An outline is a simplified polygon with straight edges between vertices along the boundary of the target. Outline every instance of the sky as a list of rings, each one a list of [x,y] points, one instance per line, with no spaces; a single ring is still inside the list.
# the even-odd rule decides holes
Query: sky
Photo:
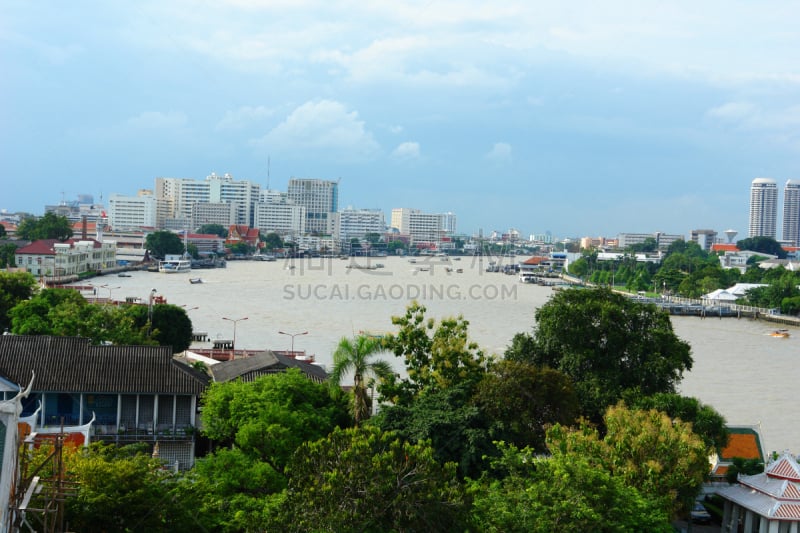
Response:
[[[747,234],[750,183],[757,177],[800,180],[800,5],[795,1],[706,0],[565,2],[527,0],[498,2],[458,1],[215,0],[59,1],[4,0],[0,5],[0,163],[0,209],[42,214],[45,206],[73,200],[84,193],[105,204],[110,194],[134,195],[153,186],[155,177],[203,178],[214,172],[285,191],[290,177],[340,180],[339,206],[390,210],[397,206],[456,213],[459,233],[519,230],[523,236],[551,232],[555,237],[614,236],[621,232],[686,234],[693,229],[738,230],[740,239]]]

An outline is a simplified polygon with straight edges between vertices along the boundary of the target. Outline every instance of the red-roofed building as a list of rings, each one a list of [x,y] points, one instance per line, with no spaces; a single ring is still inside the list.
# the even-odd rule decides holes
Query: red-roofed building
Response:
[[[240,243],[244,243],[254,248],[259,248],[259,230],[245,225],[230,225],[228,236],[224,243],[227,245],[231,245]]]
[[[795,532],[800,531],[800,466],[791,454],[786,452],[767,466],[764,473],[748,476],[739,474],[737,484],[724,488],[716,493],[725,501],[724,505],[722,531],[738,531],[747,533],[758,532],[764,533]]]
[[[739,251],[737,245],[732,243],[714,243],[711,247],[711,253],[730,252],[735,252]]]
[[[102,272],[117,266],[116,251],[116,244],[112,242],[102,243],[92,239],[82,240],[69,239],[65,241],[61,241],[54,239],[42,239],[16,250],[15,255],[15,261],[17,266],[46,281],[68,278],[88,272]]]

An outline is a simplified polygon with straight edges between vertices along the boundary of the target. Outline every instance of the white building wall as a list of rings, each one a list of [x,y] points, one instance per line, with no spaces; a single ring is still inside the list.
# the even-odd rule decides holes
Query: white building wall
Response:
[[[769,178],[756,178],[752,183],[751,187],[750,202],[750,216],[748,237],[755,237],[762,236],[776,238],[777,211],[777,200],[778,194],[776,181]]]
[[[145,192],[140,192],[138,196],[128,196],[116,194],[112,194],[109,198],[108,211],[108,223],[113,230],[124,230],[156,227],[157,223],[157,200],[153,195]]]

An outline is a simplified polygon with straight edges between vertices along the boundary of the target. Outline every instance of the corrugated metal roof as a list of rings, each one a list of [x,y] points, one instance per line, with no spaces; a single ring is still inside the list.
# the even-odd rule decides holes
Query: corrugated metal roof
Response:
[[[220,362],[210,367],[214,380],[218,382],[226,382],[240,377],[245,381],[251,381],[261,375],[284,371],[289,368],[298,368],[312,380],[321,382],[328,378],[327,374],[323,368],[319,366],[275,353],[268,350],[244,357],[228,361]]]
[[[10,381],[19,384],[27,384],[35,371],[34,391],[56,392],[155,393],[200,395],[210,380],[205,374],[174,360],[169,346],[92,346],[86,338],[73,337],[0,335],[0,375]]]

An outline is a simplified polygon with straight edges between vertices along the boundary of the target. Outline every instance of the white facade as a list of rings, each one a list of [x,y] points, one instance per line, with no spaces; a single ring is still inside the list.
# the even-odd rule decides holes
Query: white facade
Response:
[[[692,230],[690,235],[691,241],[696,242],[704,251],[710,251],[713,244],[717,243],[717,233],[715,230],[705,229],[695,229],[697,230]]]
[[[236,202],[219,202],[215,203],[209,202],[202,202],[192,205],[192,228],[196,228],[208,224],[216,224],[227,227],[236,223],[240,205]]]
[[[777,213],[778,194],[776,181],[769,178],[758,178],[752,181],[750,199],[750,214],[748,238],[756,237],[760,236],[776,238]]]
[[[294,204],[306,207],[306,231],[310,233],[327,234],[332,234],[334,230],[334,219],[333,214],[338,211],[338,181],[330,181],[317,179],[293,178],[288,181],[288,197]]]
[[[354,209],[349,207],[336,214],[334,218],[335,222],[335,232],[341,240],[348,240],[352,238],[362,238],[369,233],[374,233],[383,234],[386,230],[385,216],[383,211],[378,209]]]
[[[619,248],[624,249],[632,245],[644,243],[648,239],[652,238],[656,241],[657,247],[661,249],[669,247],[672,243],[678,240],[684,240],[684,236],[675,234],[667,234],[659,232],[646,234],[636,233],[620,233],[617,238]]]
[[[451,233],[446,230],[447,227],[455,227],[455,215],[451,213],[439,214],[425,213],[418,209],[402,208],[393,208],[391,215],[391,227],[397,229],[401,234],[410,235],[412,243],[425,243],[438,244],[442,242],[442,238]]]
[[[301,235],[306,233],[306,209],[304,206],[296,205],[287,201],[282,202],[262,203],[256,204],[254,227],[258,229],[261,233],[268,233],[272,232],[284,235]]]
[[[113,194],[109,197],[108,212],[108,224],[114,231],[157,227],[157,201],[150,191],[140,191],[137,196],[128,196]]]
[[[800,180],[787,180],[784,190],[782,229],[782,239],[794,246],[800,245]]]
[[[164,226],[178,226],[192,222],[193,216],[193,209],[195,204],[204,203],[226,203],[235,204],[236,215],[235,220],[236,224],[252,226],[255,206],[259,199],[260,193],[260,185],[247,181],[235,181],[232,175],[226,173],[222,177],[212,173],[203,181],[187,178],[166,178],[160,177],[155,180],[155,194],[156,198],[165,202],[168,215]]]

